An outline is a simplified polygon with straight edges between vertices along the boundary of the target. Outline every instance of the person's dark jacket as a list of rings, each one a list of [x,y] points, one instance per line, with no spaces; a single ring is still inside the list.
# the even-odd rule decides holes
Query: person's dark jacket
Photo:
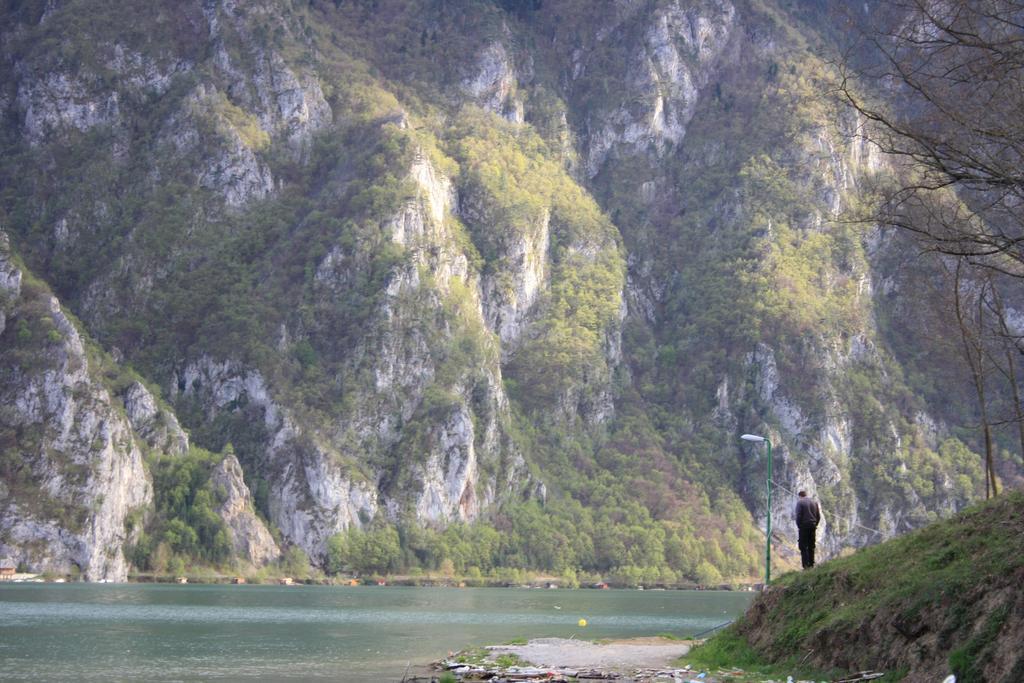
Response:
[[[808,497],[803,497],[798,499],[796,506],[796,523],[798,527],[806,527],[815,528],[819,524],[821,515],[819,506],[817,502]]]

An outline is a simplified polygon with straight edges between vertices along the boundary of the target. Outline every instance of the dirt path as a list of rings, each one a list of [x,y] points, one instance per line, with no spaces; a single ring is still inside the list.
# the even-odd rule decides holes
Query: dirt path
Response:
[[[531,639],[526,645],[493,646],[488,648],[493,656],[510,653],[536,666],[579,668],[613,670],[655,669],[668,667],[670,663],[690,650],[690,642],[656,638],[641,638],[597,643],[572,639],[554,638]]]

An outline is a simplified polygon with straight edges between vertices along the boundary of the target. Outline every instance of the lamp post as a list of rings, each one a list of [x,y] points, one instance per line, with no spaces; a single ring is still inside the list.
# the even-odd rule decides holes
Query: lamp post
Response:
[[[771,565],[770,559],[771,549],[771,491],[772,463],[771,443],[769,439],[761,436],[750,434],[742,434],[741,439],[746,441],[758,443],[763,442],[767,444],[767,475],[766,479],[767,497],[766,530],[766,555],[765,588],[769,585],[770,581]]]

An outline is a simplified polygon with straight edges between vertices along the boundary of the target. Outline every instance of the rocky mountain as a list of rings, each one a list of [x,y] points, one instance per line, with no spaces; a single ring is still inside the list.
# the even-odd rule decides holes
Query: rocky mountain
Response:
[[[0,232],[0,272],[2,276],[4,344],[0,354],[3,382],[3,511],[0,532],[3,547],[42,570],[61,572],[80,570],[85,579],[125,580],[128,564],[121,550],[135,530],[128,522],[152,501],[152,485],[143,463],[141,449],[130,421],[105,382],[103,352],[89,347],[75,324],[44,284],[25,272],[12,258],[7,236]]]
[[[398,532],[402,555],[388,555],[379,570],[453,562],[458,570],[524,566],[552,571],[618,572],[629,580],[712,582],[758,574],[764,514],[764,452],[740,445],[738,434],[752,430],[773,438],[778,485],[816,490],[826,508],[825,551],[875,542],[960,508],[980,492],[980,462],[962,428],[972,416],[939,409],[904,375],[902,338],[889,314],[914,295],[913,283],[899,283],[893,251],[907,248],[877,228],[865,233],[841,219],[887,162],[850,134],[859,122],[827,97],[830,70],[820,57],[827,15],[811,3],[760,0],[558,0],[507,2],[432,0],[190,0],[183,2],[28,0],[5,3],[0,34],[0,110],[3,114],[0,225],[11,237],[4,256],[0,441],[4,460],[0,550],[46,570],[79,566],[85,577],[123,579],[129,563],[148,570],[172,557],[217,564],[233,556],[258,567],[294,547],[325,567],[333,538]],[[772,509],[782,561],[794,553],[788,496],[777,496]]]

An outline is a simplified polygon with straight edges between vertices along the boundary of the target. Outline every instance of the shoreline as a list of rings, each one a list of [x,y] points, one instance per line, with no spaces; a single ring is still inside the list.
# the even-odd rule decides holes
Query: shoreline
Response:
[[[283,575],[186,573],[181,575],[161,574],[132,574],[123,582],[105,580],[87,581],[71,575],[23,574],[11,579],[0,579],[0,585],[28,583],[158,584],[223,585],[341,586],[346,587],[368,586],[381,587],[393,586],[414,587],[472,588],[514,588],[536,590],[596,590],[703,591],[758,592],[763,588],[761,583],[729,583],[706,585],[693,583],[657,584],[650,586],[637,586],[612,581],[576,586],[564,585],[554,577],[540,577],[524,582],[516,582],[495,578],[478,578],[400,575],[379,577],[318,577],[296,578]]]

